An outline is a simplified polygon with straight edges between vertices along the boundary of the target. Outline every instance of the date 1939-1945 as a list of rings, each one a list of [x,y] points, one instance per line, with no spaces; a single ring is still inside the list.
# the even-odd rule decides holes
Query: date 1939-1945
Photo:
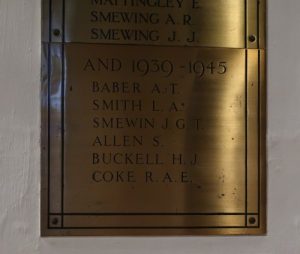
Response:
[[[186,62],[182,64],[174,64],[171,60],[167,59],[148,59],[144,58],[131,60],[129,63],[121,60],[117,58],[88,58],[83,65],[83,70],[89,72],[87,71],[98,72],[110,72],[131,71],[131,72],[141,76],[145,76],[151,74],[157,74],[161,75],[165,77],[170,77],[174,72],[178,70],[182,70],[187,73],[202,77],[206,75],[223,75],[227,73],[228,69],[227,62],[225,61],[215,61],[211,60],[207,61],[200,60],[191,60]],[[129,70],[127,69],[129,66]]]

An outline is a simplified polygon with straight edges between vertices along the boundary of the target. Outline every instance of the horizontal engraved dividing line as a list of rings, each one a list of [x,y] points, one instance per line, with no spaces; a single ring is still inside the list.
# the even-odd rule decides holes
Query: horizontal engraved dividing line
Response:
[[[48,40],[50,41],[45,40],[41,41],[44,43],[57,44],[73,44],[92,45],[96,45],[117,46],[143,46],[164,47],[173,47],[194,48],[211,48],[232,49],[254,49],[252,50],[258,49],[256,50],[262,49],[266,49],[264,48],[260,48],[259,41],[257,44],[259,45],[255,48],[248,48],[248,35],[246,33],[246,38],[245,40],[247,44],[243,47],[230,47],[212,46],[196,45],[176,44],[158,44],[130,43],[123,43],[103,42],[94,42],[74,41],[63,41],[65,42],[54,41]],[[259,35],[257,35],[257,40],[260,40]]]
[[[179,216],[186,215],[191,216],[195,216],[199,215],[206,216],[220,216],[224,215],[226,216],[242,215],[246,215],[245,213],[63,213],[65,214],[57,213],[50,213],[51,216],[63,216],[61,215],[68,216],[172,216],[170,215]],[[259,215],[258,213],[247,213],[247,215]]]
[[[168,229],[175,229],[173,230],[180,229],[256,229],[260,228],[256,226],[255,227],[235,226],[191,226],[187,227],[181,226],[183,227],[177,226],[157,226],[159,227],[151,226],[129,227],[123,226],[125,227],[98,227],[94,226],[96,227],[64,227],[48,228],[51,230],[56,230],[60,229],[67,230],[73,229],[76,230],[76,229],[80,230],[85,229],[87,230],[92,229],[96,229],[107,230],[112,229],[116,230],[116,229],[120,230],[124,229],[125,230],[136,230],[141,229],[139,230],[147,229],[151,230],[151,229],[155,230],[159,229],[163,230]]]
[[[102,43],[82,42],[45,42],[43,43],[56,44],[62,44],[69,45],[67,44],[86,45],[105,46],[130,46],[153,47],[167,47],[174,48],[178,47],[183,48],[187,48],[214,49],[230,49],[245,50],[248,48],[230,47],[223,47],[207,46],[187,45],[171,45],[151,44],[146,44],[126,43]],[[259,50],[254,48],[250,50]]]

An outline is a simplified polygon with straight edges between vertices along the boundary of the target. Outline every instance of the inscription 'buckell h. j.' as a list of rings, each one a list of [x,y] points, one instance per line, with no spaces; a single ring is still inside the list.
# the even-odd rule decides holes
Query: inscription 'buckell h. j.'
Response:
[[[41,231],[43,236],[108,235],[207,235],[262,234],[266,233],[266,191],[265,138],[266,89],[265,72],[265,0],[216,0],[212,1],[196,0],[88,0],[43,0],[42,119],[42,222]]]

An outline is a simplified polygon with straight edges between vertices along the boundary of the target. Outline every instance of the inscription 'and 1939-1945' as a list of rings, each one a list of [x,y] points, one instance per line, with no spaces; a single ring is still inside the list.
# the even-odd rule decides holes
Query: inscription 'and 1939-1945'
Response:
[[[265,159],[264,132],[265,106],[264,1],[248,0],[211,1],[195,0],[92,0],[88,1],[70,0],[44,0],[43,52],[44,56],[42,77],[43,85],[43,152],[42,179],[42,235],[176,235],[199,234],[261,234],[265,232]]]

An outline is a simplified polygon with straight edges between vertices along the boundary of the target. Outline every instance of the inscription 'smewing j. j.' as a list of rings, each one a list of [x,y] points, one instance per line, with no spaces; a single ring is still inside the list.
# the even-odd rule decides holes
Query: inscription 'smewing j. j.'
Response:
[[[93,0],[89,1],[67,0],[43,0],[42,118],[42,236],[100,235],[203,235],[264,234],[266,229],[265,110],[265,1],[253,0],[204,1],[200,0]]]

